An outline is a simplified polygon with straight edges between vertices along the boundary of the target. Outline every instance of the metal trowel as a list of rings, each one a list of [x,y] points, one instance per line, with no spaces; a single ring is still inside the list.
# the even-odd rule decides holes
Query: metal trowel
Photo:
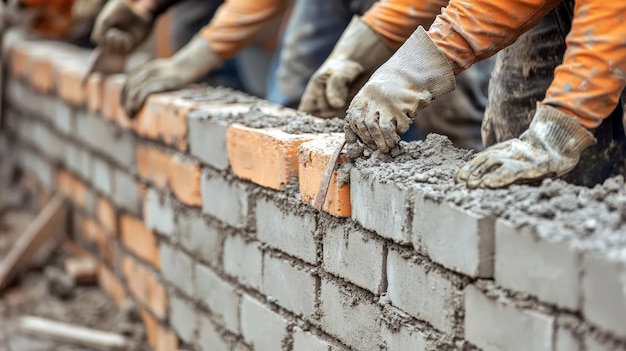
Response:
[[[95,48],[93,51],[89,60],[88,70],[82,80],[81,84],[84,87],[88,80],[91,74],[95,73],[112,74],[120,73],[124,72],[127,56],[127,55],[114,54],[106,52],[99,48]]]

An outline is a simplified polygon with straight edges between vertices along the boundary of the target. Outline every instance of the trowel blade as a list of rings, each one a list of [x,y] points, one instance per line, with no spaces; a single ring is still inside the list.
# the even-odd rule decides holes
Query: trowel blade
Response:
[[[95,48],[91,56],[87,71],[82,81],[83,87],[92,73],[98,72],[108,74],[123,73],[126,62],[127,55],[121,55],[104,52],[99,48]]]
[[[316,195],[313,203],[313,207],[317,210],[321,211],[323,207],[325,200],[332,176],[332,174],[336,166],[338,158],[346,143],[345,139],[341,144],[335,151],[332,155],[325,169]]]

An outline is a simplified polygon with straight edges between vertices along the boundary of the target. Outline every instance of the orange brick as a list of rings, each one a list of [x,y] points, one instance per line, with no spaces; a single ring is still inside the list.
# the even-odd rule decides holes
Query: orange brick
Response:
[[[56,180],[58,190],[65,196],[70,199],[71,199],[74,204],[80,207],[86,208],[88,204],[87,203],[89,196],[88,190],[86,186],[80,179],[68,172],[64,170],[58,170]]]
[[[51,196],[50,192],[44,189],[40,189],[39,191],[38,200],[38,208],[42,209],[47,205],[51,198]]]
[[[98,219],[105,229],[115,236],[117,233],[117,224],[115,210],[112,204],[109,200],[104,197],[100,197],[98,200],[97,213],[98,211]]]
[[[140,314],[142,318],[146,332],[148,343],[155,351],[169,351],[178,350],[179,343],[176,334],[162,326],[148,311],[142,308],[140,310]]]
[[[179,155],[175,155],[170,159],[169,176],[169,187],[181,202],[190,206],[201,206],[202,204],[200,179],[201,173],[200,166],[196,163],[184,158]]]
[[[229,161],[234,174],[240,178],[249,180],[259,185],[274,189],[280,189],[287,184],[292,176],[297,176],[297,169],[298,165],[297,156],[298,148],[301,143],[312,139],[312,135],[292,135],[276,129],[255,129],[236,124],[232,124],[227,130],[226,142]]]
[[[29,66],[30,62],[28,52],[25,47],[16,47],[11,48],[11,67],[12,73],[15,78],[23,78],[27,76],[29,70]]]
[[[169,160],[169,156],[165,153],[155,148],[151,148],[147,146],[138,145],[136,151],[137,169],[140,176],[152,182],[156,185],[162,188],[167,187],[168,175],[169,171],[168,169],[170,161]]]
[[[76,220],[78,224],[78,229],[81,231],[78,234],[88,241],[95,243],[97,246],[99,255],[105,263],[112,267],[114,264],[116,249],[113,237],[105,232],[96,221],[90,218],[84,217],[81,215],[76,215]]]
[[[155,234],[144,226],[143,222],[127,214],[121,217],[120,222],[121,231],[120,232],[122,241],[125,247],[138,256],[159,269],[160,266],[160,259],[157,241]]]
[[[187,147],[186,139],[187,133],[187,127],[186,118],[187,112],[195,106],[195,104],[178,98],[176,94],[172,93],[164,93],[151,95],[139,115],[135,127],[138,134],[147,138],[163,140],[166,144],[177,147],[180,151],[186,151]]]
[[[102,74],[96,72],[91,74],[87,81],[86,89],[87,103],[87,108],[89,112],[94,113],[100,113],[103,106],[104,90],[104,79]]]
[[[86,99],[86,94],[82,86],[82,80],[85,73],[81,68],[72,68],[73,61],[66,61],[63,65],[59,66],[56,72],[56,89],[59,97],[69,104],[76,106],[82,106]]]
[[[151,181],[157,186],[162,188],[169,187],[180,201],[190,206],[200,206],[202,202],[200,190],[200,178],[201,172],[199,164],[188,159],[181,155],[172,155],[158,149],[142,145],[138,145],[136,150],[137,168],[141,177]]]
[[[123,285],[117,277],[108,268],[103,265],[100,265],[98,271],[98,281],[100,286],[113,300],[118,307],[121,308],[126,300],[127,296]]]
[[[30,68],[28,73],[31,86],[37,91],[47,94],[51,93],[54,87],[55,81],[53,67],[50,58],[45,56],[45,50],[44,52],[31,56]]]
[[[122,260],[122,271],[128,284],[129,289],[133,296],[142,303],[150,308],[155,315],[161,318],[165,318],[168,304],[168,298],[166,289],[163,284],[158,281],[154,273],[142,265],[137,262],[132,258],[127,256]]]
[[[312,205],[320,185],[321,180],[326,167],[332,155],[343,140],[343,135],[333,135],[329,136],[320,137],[314,140],[301,144],[299,148],[299,188],[303,202],[307,203]],[[323,207],[323,210],[336,217],[351,217],[350,190],[349,184],[340,184],[337,179],[340,173],[337,169],[333,173]],[[347,159],[344,154],[339,156],[338,163],[345,163]]]
[[[134,121],[127,116],[122,106],[121,94],[122,94],[123,87],[126,81],[126,75],[122,74],[114,74],[106,77],[103,86],[103,93],[102,114],[105,118],[113,120],[121,127],[127,129],[131,129],[134,125]]]

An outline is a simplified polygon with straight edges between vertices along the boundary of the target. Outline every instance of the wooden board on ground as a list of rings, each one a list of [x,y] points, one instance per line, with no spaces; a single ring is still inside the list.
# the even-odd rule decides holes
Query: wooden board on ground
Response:
[[[64,323],[33,316],[26,316],[21,318],[20,325],[20,330],[31,335],[49,338],[86,347],[93,347],[102,350],[126,350],[128,347],[128,342],[123,336],[115,333],[106,332]]]
[[[43,210],[28,227],[15,243],[8,254],[0,263],[0,291],[6,287],[17,275],[26,270],[33,261],[42,258],[42,252],[46,252],[51,251],[62,242],[62,237],[67,233],[67,221],[68,209],[65,200],[58,194]]]

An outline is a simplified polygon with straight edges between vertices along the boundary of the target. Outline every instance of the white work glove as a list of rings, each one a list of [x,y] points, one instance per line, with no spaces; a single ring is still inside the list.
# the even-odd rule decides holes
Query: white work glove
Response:
[[[208,40],[196,35],[191,41],[170,58],[153,60],[139,67],[130,73],[122,91],[122,103],[128,116],[134,117],[150,94],[180,89],[185,86],[196,82],[208,73],[221,67],[223,62],[212,49]]]
[[[104,51],[116,54],[128,54],[134,50],[142,44],[150,34],[155,22],[155,16],[153,12],[143,8],[129,0],[109,0],[97,17],[94,26],[91,37],[92,41],[100,47]]]
[[[520,137],[496,144],[479,153],[476,157],[461,168],[454,179],[458,182],[465,182],[469,188],[499,188],[518,183],[531,183],[549,177],[564,175],[573,169],[578,163],[582,152],[597,142],[592,133],[582,126],[576,118],[549,106],[538,103],[536,112],[528,129]]]
[[[455,89],[455,80],[451,65],[424,29],[420,26],[387,62],[374,72],[372,76],[351,102],[346,118],[351,128],[358,136],[362,142],[372,149],[387,153],[396,146],[400,139],[400,135],[407,131],[419,111],[428,106],[431,101]]]
[[[322,65],[314,74],[308,83],[298,108],[300,110],[321,117],[330,117],[343,116],[350,100],[377,66],[389,58],[393,53],[392,49],[388,47],[383,38],[358,16],[354,16],[350,23],[335,46],[332,52]]]

